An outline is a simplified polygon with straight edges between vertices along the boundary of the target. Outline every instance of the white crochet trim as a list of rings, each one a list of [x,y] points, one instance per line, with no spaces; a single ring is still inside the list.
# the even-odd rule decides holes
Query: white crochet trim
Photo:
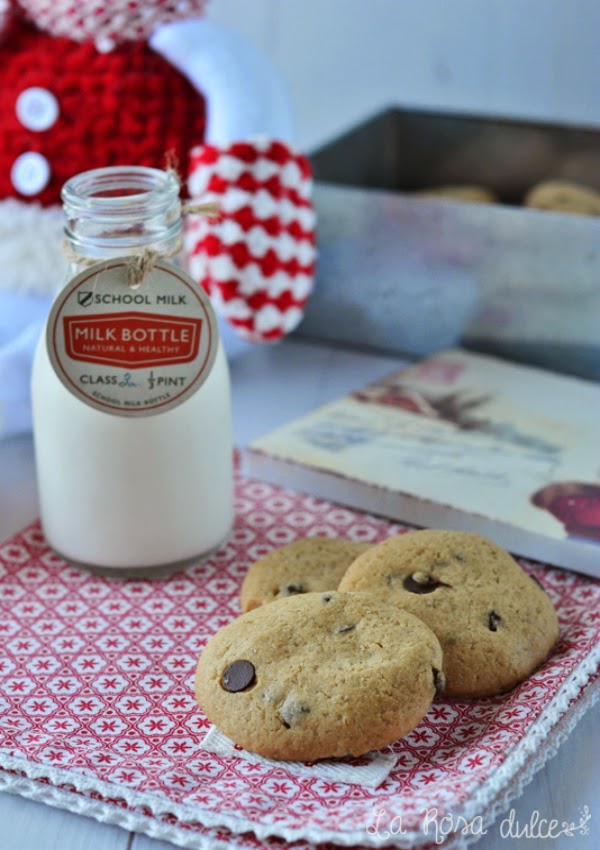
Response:
[[[0,288],[16,292],[24,292],[40,294],[52,294],[58,290],[66,274],[67,265],[61,253],[60,246],[63,238],[64,220],[62,209],[58,206],[43,208],[36,203],[27,203],[7,198],[0,204]]]
[[[586,712],[596,704],[600,698],[600,679],[589,686],[569,711],[561,715],[554,726],[544,734],[544,743],[528,757],[521,770],[517,772],[510,784],[504,787],[493,801],[487,805],[486,811],[478,813],[482,818],[484,828],[489,831],[489,827],[508,809],[512,801],[519,797],[538,771],[552,758]],[[480,838],[477,834],[451,836],[443,846],[445,850],[462,850]]]
[[[206,831],[200,835],[175,825],[165,823],[155,817],[120,809],[114,805],[76,795],[65,789],[52,787],[24,777],[6,777],[0,772],[0,790],[18,795],[106,823],[117,825],[126,830],[143,833],[153,838],[164,840],[191,850],[228,850],[239,846],[238,836],[233,835],[223,839],[214,832]],[[555,755],[561,744],[568,736],[582,716],[592,707],[600,695],[600,688],[596,686],[587,690],[569,712],[563,715],[547,736],[545,746],[529,760],[517,778],[493,803],[482,818],[484,827],[488,832],[491,825],[523,790],[546,761]],[[448,837],[443,850],[462,850],[477,839],[477,835]]]
[[[227,828],[235,834],[253,832],[259,840],[278,836],[288,841],[305,840],[315,844],[331,841],[343,846],[357,845],[379,847],[389,845],[401,848],[415,848],[431,842],[431,838],[416,830],[386,840],[363,829],[343,832],[312,827],[293,829],[275,825],[258,825],[243,817],[206,811],[200,807],[173,803],[167,798],[118,786],[78,772],[31,763],[24,759],[0,754],[0,766],[6,770],[23,772],[25,777],[14,776],[0,772],[0,789],[32,797],[47,803],[137,831],[197,850],[222,850],[223,842],[212,834],[191,835],[189,830],[160,822],[138,812],[127,812],[110,803],[83,800],[75,794],[51,786],[70,785],[83,794],[97,792],[106,798],[123,800],[132,808],[147,808],[157,819],[164,815],[173,815],[183,824],[200,824],[206,827]],[[491,823],[522,790],[525,785],[555,752],[587,709],[591,707],[600,695],[600,681],[593,684],[582,694],[582,690],[600,664],[600,644],[598,644],[570,675],[523,739],[508,755],[503,764],[481,785],[464,805],[453,811],[454,819],[463,818],[467,822],[480,815]],[[457,835],[449,839],[448,850],[462,850],[474,837]],[[43,786],[30,780],[48,779],[52,784]],[[569,709],[569,704],[579,696],[578,702]]]

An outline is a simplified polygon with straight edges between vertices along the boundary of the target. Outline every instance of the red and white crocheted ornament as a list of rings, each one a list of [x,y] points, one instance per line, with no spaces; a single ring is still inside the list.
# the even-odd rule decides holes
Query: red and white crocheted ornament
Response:
[[[208,292],[217,311],[249,341],[274,340],[291,331],[302,318],[305,305],[312,288],[315,259],[315,219],[311,199],[311,171],[307,160],[282,143],[266,139],[257,139],[220,148],[208,144],[191,150],[190,194],[215,201],[222,212],[218,220],[194,218],[188,226],[186,241],[190,270]]]
[[[208,22],[192,19],[202,14],[206,0],[12,0],[0,0],[0,58],[3,78],[0,93],[0,236],[0,263],[15,270],[16,288],[50,292],[59,279],[49,258],[57,254],[60,188],[73,173],[118,163],[164,167],[166,152],[175,151],[183,175],[190,173],[189,195],[223,203],[223,217],[217,222],[194,220],[189,226],[190,270],[211,295],[218,312],[245,337],[254,341],[275,339],[291,330],[300,320],[314,274],[314,219],[310,199],[310,169],[306,160],[287,147],[287,108],[276,85],[262,83],[269,77],[257,61],[249,69],[243,46],[234,39],[219,48],[219,32]],[[31,251],[31,216],[35,209],[38,220],[36,252]],[[272,141],[250,140],[250,133],[266,133]],[[222,103],[232,95],[234,102],[228,114]],[[223,117],[238,111],[238,121]]]

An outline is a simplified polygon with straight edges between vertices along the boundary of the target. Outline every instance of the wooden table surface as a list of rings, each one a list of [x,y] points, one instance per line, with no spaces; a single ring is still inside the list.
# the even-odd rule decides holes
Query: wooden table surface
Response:
[[[380,377],[401,365],[398,359],[291,341],[279,345],[250,348],[237,355],[231,364],[236,445],[243,445],[263,433],[370,380]],[[600,763],[597,732],[600,710],[597,705],[587,713],[555,756],[539,771],[520,797],[511,804],[515,811],[514,822],[524,829],[535,817],[578,822],[582,806],[589,806],[592,816],[589,835],[565,835],[555,838],[519,838],[502,837],[499,819],[476,844],[478,850],[508,850],[514,848],[565,850],[595,850],[600,844]],[[0,850],[169,850],[173,845],[13,795],[0,793]],[[31,436],[24,435],[0,442],[0,541],[38,516]]]

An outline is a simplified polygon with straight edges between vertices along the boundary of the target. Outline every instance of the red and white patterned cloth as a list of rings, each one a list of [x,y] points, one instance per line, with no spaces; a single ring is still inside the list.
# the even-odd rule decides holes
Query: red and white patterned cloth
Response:
[[[440,815],[493,817],[542,763],[593,699],[600,652],[600,583],[586,577],[532,563],[523,564],[542,582],[558,609],[561,627],[560,641],[548,662],[521,686],[505,696],[472,701],[438,700],[415,730],[390,748],[397,760],[389,777],[376,789],[297,775],[280,766],[267,766],[203,751],[199,745],[209,725],[194,703],[193,678],[197,657],[209,636],[239,614],[238,589],[249,563],[273,548],[305,535],[324,534],[376,542],[399,530],[399,526],[272,485],[240,478],[237,482],[236,523],[231,539],[212,558],[164,580],[119,580],[90,575],[65,563],[48,549],[36,523],[0,547],[0,786],[65,808],[203,850],[279,848],[283,837],[301,850],[311,843],[333,842],[342,845],[433,846],[432,835],[423,833],[423,812],[435,805]],[[394,834],[392,820],[401,817],[403,834]]]

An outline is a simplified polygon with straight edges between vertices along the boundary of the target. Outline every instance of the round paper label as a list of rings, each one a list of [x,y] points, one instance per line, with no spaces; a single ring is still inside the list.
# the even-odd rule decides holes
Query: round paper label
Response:
[[[50,360],[60,380],[76,397],[93,407],[108,413],[129,417],[157,414],[181,404],[201,386],[211,371],[218,345],[218,328],[213,308],[204,290],[185,272],[164,260],[157,261],[136,289],[128,285],[127,270],[132,257],[120,257],[94,265],[73,277],[55,301],[48,320],[46,338]]]

